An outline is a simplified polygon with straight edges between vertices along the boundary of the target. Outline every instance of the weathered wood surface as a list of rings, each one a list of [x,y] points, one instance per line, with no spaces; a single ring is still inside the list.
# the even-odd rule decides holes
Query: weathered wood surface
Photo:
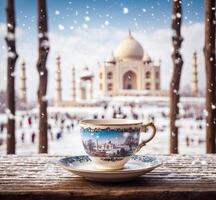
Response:
[[[0,157],[0,199],[14,200],[19,199],[33,199],[37,200],[44,199],[126,199],[182,199],[216,199],[216,155],[207,155],[193,156],[185,155],[157,156],[165,163],[160,167],[149,173],[132,181],[123,183],[96,183],[87,181],[84,179],[66,171],[53,163],[62,157],[56,156],[24,156],[8,155]]]

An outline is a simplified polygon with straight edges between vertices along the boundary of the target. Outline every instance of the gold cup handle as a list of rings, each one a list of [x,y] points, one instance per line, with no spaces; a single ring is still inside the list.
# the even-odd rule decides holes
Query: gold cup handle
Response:
[[[142,141],[138,146],[135,152],[136,154],[139,150],[140,152],[140,150],[144,145],[145,147],[145,144],[152,140],[154,137],[156,133],[156,129],[155,125],[151,122],[152,123],[149,123],[145,125],[143,124],[141,128],[141,132],[146,132],[148,129],[148,127],[151,127],[153,131],[152,132],[152,133],[148,139]]]

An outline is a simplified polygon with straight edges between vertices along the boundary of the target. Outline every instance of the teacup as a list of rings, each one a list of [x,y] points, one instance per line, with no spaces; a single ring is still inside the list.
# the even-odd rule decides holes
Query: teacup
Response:
[[[156,133],[156,129],[153,123],[149,123],[145,125],[140,121],[136,120],[118,119],[112,119],[108,120],[100,119],[92,119],[88,120],[84,120],[80,122],[81,130],[81,137],[84,148],[87,154],[89,155],[96,167],[96,168],[106,170],[115,170],[122,169],[125,164],[129,161],[130,157],[140,150],[146,143],[153,139]],[[146,132],[150,126],[153,130],[149,138],[139,143],[141,133]]]

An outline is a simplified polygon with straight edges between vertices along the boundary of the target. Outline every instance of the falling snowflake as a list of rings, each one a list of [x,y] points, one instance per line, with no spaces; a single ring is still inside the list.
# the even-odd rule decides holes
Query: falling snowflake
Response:
[[[16,56],[16,54],[10,51],[9,53],[8,51],[8,57],[13,58],[17,57]]]
[[[88,25],[87,24],[83,24],[83,28],[88,28]]]
[[[55,13],[55,15],[60,15],[60,11],[58,10],[56,10]]]
[[[127,7],[124,7],[123,9],[123,13],[126,14],[128,14],[129,11]]]
[[[179,92],[175,89],[172,91],[177,94]]]
[[[42,101],[46,102],[48,100],[48,96],[47,95],[42,97]]]
[[[177,13],[176,16],[177,18],[181,18],[181,13]]]
[[[60,24],[58,26],[59,30],[64,30],[64,26]]]
[[[213,104],[211,104],[211,107],[214,111],[216,108],[216,106]]]
[[[107,27],[109,25],[109,21],[105,21],[104,25],[105,24]]]
[[[208,112],[205,108],[204,110],[203,113],[204,111],[204,116],[208,116]]]
[[[90,17],[88,16],[87,15],[84,19],[86,20],[84,21],[90,21]]]
[[[7,35],[7,39],[11,41],[15,40],[15,34],[13,33],[8,33]]]

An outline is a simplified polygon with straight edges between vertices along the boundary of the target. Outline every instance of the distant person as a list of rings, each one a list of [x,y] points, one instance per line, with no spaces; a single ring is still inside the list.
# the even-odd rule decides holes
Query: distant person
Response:
[[[72,121],[71,126],[71,128],[74,129],[74,123]]]
[[[137,120],[138,119],[138,115],[135,113],[132,114],[133,118],[133,119]]]
[[[28,117],[28,122],[30,128],[32,125],[32,120],[31,116]]]
[[[22,128],[23,127],[23,123],[22,118],[19,122],[19,127]]]
[[[58,114],[56,112],[55,117],[55,121],[58,122]]]
[[[48,124],[48,131],[51,131],[52,129],[52,128],[51,124]]]
[[[127,118],[127,115],[125,113],[122,118],[125,119]]]
[[[61,124],[64,124],[65,120],[66,119],[61,119]]]
[[[56,136],[56,138],[58,141],[61,137],[62,139],[62,132],[59,131]]]
[[[166,118],[166,114],[167,113],[163,112],[161,113],[163,118]]]
[[[3,121],[0,125],[0,132],[3,133],[4,129],[4,125]]]
[[[22,143],[26,142],[25,141],[25,133],[23,132],[22,131],[21,138]]]
[[[116,110],[115,112],[114,110],[112,118],[116,118],[117,112],[116,114]]]
[[[190,144],[190,141],[188,135],[186,138],[186,144],[189,148]]]
[[[36,134],[33,132],[31,136],[31,141],[33,145],[35,142],[35,138]]]
[[[104,106],[104,110],[107,110],[108,105],[106,103]]]
[[[70,132],[70,126],[68,124],[66,127],[68,132]]]
[[[55,139],[53,137],[53,135],[52,131],[49,131],[51,140]]]
[[[121,107],[118,107],[118,113],[121,114],[122,114],[122,112]]]
[[[203,143],[204,143],[204,139],[203,141],[201,138],[199,138],[198,143],[199,145]]]
[[[93,117],[95,119],[99,118],[98,117],[97,114],[94,114]]]

